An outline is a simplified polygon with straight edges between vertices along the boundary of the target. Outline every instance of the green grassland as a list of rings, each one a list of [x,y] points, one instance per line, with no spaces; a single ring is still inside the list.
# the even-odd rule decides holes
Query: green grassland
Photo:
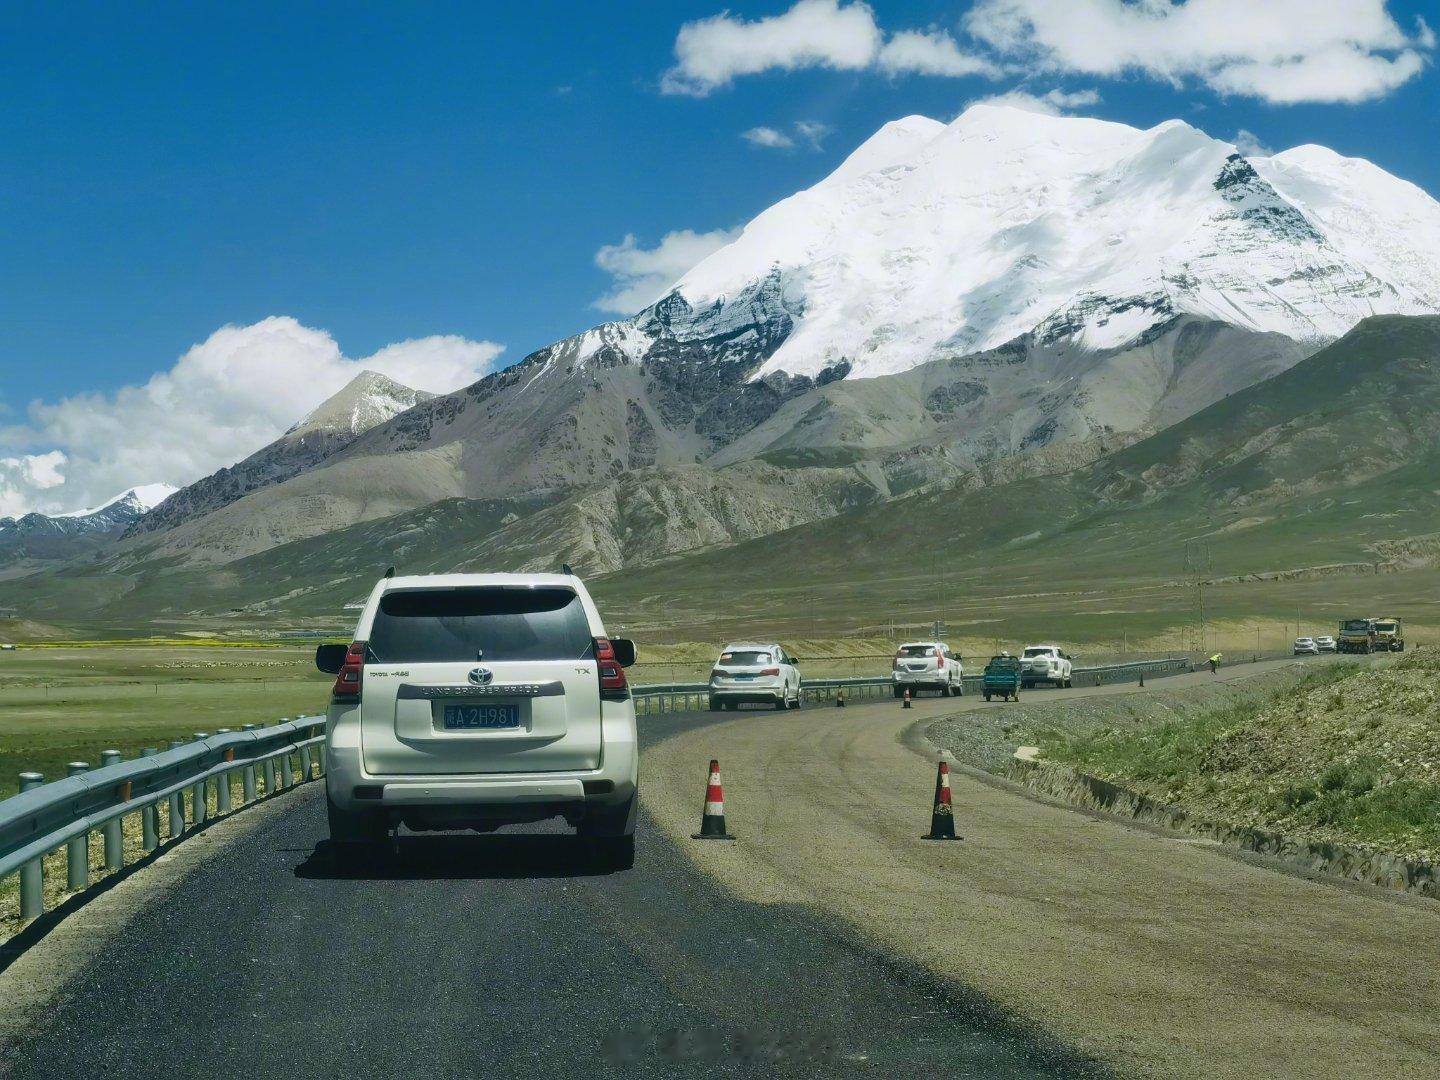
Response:
[[[324,711],[331,681],[313,667],[313,649],[293,647],[255,648],[228,646],[106,644],[88,647],[25,648],[0,653],[0,798],[15,793],[20,771],[41,771],[49,781],[64,776],[66,762],[81,760],[97,766],[102,749],[118,749],[128,759],[149,746],[164,748],[171,739],[191,739],[194,734]]]

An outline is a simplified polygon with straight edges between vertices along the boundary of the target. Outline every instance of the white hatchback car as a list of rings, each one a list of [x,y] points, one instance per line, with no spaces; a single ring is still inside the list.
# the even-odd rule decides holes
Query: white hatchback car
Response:
[[[929,641],[900,644],[892,663],[893,694],[897,698],[903,697],[905,690],[910,689],[913,695],[924,689],[937,691],[943,696],[963,696],[963,662],[961,657],[952,654],[947,643]]]
[[[1293,655],[1318,655],[1321,650],[1316,640],[1310,637],[1299,637],[1294,641],[1293,648]]]
[[[1334,653],[1338,651],[1338,645],[1336,639],[1332,636],[1319,636],[1314,639],[1319,652],[1324,653]]]
[[[744,703],[771,704],[775,709],[800,708],[802,695],[802,681],[796,662],[779,643],[742,642],[727,645],[713,666],[709,681],[709,706],[712,711],[721,708],[734,709]]]
[[[1022,687],[1029,688],[1044,682],[1055,688],[1068,688],[1072,687],[1073,665],[1072,658],[1056,645],[1026,646],[1021,657],[1021,671]]]
[[[493,829],[501,825],[563,816],[604,859],[624,868],[632,864],[639,773],[635,713],[625,670],[635,659],[634,642],[609,637],[583,582],[568,574],[455,574],[386,578],[377,583],[362,609],[351,645],[321,645],[315,658],[319,669],[336,675],[326,726],[326,786],[331,840],[345,846],[378,842],[400,823],[414,830]]]

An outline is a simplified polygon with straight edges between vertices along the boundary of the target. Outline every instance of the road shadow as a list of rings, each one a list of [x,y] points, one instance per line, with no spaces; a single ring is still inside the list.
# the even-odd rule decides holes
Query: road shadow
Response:
[[[629,869],[585,840],[571,835],[529,834],[480,835],[454,834],[401,835],[397,852],[387,843],[354,851],[323,839],[305,860],[295,870],[295,876],[304,879],[343,880],[465,880],[599,877]]]

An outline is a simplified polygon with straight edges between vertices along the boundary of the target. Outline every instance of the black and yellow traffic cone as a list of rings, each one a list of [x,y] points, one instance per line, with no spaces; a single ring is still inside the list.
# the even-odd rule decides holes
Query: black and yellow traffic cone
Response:
[[[951,800],[951,793],[948,762],[939,761],[933,804],[930,833],[921,838],[929,840],[950,840],[959,839],[955,831],[954,818]]]
[[[701,829],[699,833],[691,835],[695,839],[711,839],[734,840],[733,836],[727,832],[718,760],[711,759],[709,766]]]
[[[912,708],[911,699],[911,692],[908,687],[904,689],[902,708],[907,709]]]

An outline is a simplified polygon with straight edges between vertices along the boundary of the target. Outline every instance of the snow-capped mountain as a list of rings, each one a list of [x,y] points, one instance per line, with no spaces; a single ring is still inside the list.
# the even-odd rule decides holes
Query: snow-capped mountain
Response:
[[[1142,438],[1287,369],[1372,314],[1440,312],[1440,203],[1372,165],[1309,146],[1258,159],[1177,120],[1149,129],[977,105],[948,125],[916,116],[886,125],[821,182],[769,208],[646,310],[554,343],[464,389],[405,408],[357,433],[395,394],[370,384],[349,387],[274,445],[182,491],[126,533],[164,532],[142,555],[218,562],[446,501],[567,500],[613,487],[632,471],[674,478],[687,469],[776,468],[799,506],[858,505],[855,477],[878,499],[941,483],[975,485],[1069,470]],[[828,495],[817,500],[804,488],[823,470]]]
[[[169,484],[157,483],[131,488],[90,509],[51,515],[34,512],[15,518],[0,518],[0,560],[28,557],[59,558],[76,554],[90,546],[90,542],[117,535],[143,515],[162,503],[179,489]]]
[[[578,345],[577,360],[607,345],[633,361],[652,354],[664,340],[791,325],[752,378],[778,371],[812,376],[845,363],[850,378],[891,374],[930,360],[992,349],[1025,335],[1097,349],[1119,347],[1178,315],[1189,314],[1260,332],[1277,332],[1314,348],[1376,313],[1423,314],[1440,310],[1440,204],[1417,188],[1366,162],[1307,145],[1267,158],[1246,158],[1232,145],[1176,120],[1145,130],[1093,119],[1048,116],[1004,106],[974,105],[949,125],[918,116],[887,124],[824,180],[762,212],[736,239],[689,271],[662,302],[634,319],[593,330]]]

